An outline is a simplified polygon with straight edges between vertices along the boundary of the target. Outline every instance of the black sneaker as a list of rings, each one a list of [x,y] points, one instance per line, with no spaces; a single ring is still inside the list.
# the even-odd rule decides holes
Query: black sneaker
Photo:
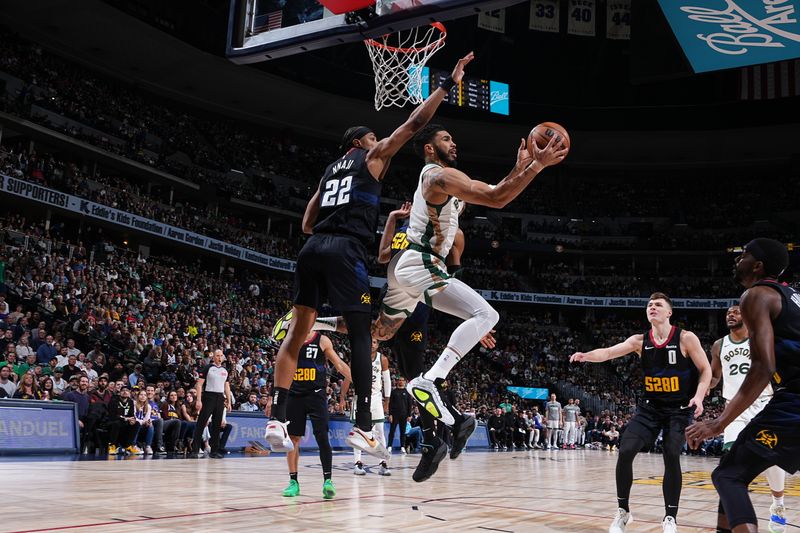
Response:
[[[421,452],[422,456],[420,462],[411,478],[416,482],[422,482],[427,480],[437,471],[439,464],[444,458],[447,453],[447,446],[445,442],[437,437],[433,437],[431,443],[425,443],[421,445]]]
[[[220,459],[224,458],[224,454],[223,454],[220,452],[212,452],[209,457],[213,459]]]
[[[477,420],[471,416],[465,415],[463,420],[460,425],[452,427],[453,440],[450,452],[450,459],[456,459],[462,452],[465,449],[468,439],[477,427]]]

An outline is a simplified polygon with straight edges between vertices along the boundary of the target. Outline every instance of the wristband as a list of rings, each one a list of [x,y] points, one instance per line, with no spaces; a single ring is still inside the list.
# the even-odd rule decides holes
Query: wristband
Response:
[[[441,88],[447,92],[449,92],[456,84],[452,77],[449,77],[443,81],[440,86],[440,88]]]

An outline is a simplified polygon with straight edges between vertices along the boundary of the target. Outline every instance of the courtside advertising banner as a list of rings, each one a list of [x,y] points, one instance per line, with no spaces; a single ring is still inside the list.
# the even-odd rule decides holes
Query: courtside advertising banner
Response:
[[[791,59],[800,57],[800,20],[797,13],[799,0],[659,0],[660,6],[692,67],[695,72],[704,72]]]

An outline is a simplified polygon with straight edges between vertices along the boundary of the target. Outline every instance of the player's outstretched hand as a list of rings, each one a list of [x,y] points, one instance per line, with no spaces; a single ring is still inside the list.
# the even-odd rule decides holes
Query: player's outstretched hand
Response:
[[[538,162],[545,167],[551,166],[559,163],[564,159],[568,152],[568,149],[561,144],[556,145],[555,140],[558,135],[553,135],[544,149],[539,149],[536,142],[532,142],[530,148],[532,152],[534,162]]]
[[[474,52],[470,52],[458,61],[452,72],[451,77],[457,84],[463,79],[465,66],[474,59]]]
[[[397,219],[409,218],[412,205],[412,203],[407,201],[401,205],[401,207],[395,210],[391,211],[389,215]]]
[[[492,335],[496,330],[492,330],[484,336],[480,341],[480,344],[485,348],[489,349],[493,349],[496,345],[496,340]]]
[[[587,361],[586,356],[586,354],[582,352],[577,352],[571,355],[569,360],[571,363],[574,362],[583,362]]]
[[[698,421],[687,427],[685,431],[687,443],[691,449],[696,449],[706,440],[715,437],[721,433],[721,429],[720,429],[716,419],[711,419],[713,420]]]

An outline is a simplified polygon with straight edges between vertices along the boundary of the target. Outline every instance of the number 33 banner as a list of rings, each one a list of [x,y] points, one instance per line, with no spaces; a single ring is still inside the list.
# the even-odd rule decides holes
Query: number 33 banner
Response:
[[[585,36],[595,36],[595,8],[596,4],[594,0],[569,0],[568,5],[568,22],[567,31],[569,34]]]
[[[559,22],[559,6],[557,0],[531,0],[530,11],[529,28],[534,30],[558,33],[560,25]]]

